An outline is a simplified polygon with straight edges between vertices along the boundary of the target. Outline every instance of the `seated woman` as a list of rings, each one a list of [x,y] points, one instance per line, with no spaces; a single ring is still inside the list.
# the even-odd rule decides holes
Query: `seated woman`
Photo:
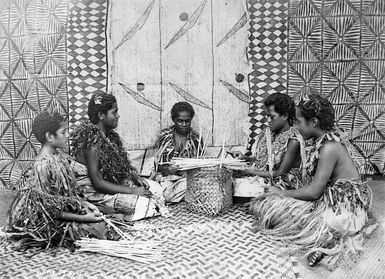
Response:
[[[72,137],[71,150],[76,159],[81,164],[77,164],[76,173],[79,187],[79,191],[83,194],[85,199],[99,207],[102,212],[117,213],[124,214],[125,221],[133,221],[161,214],[167,215],[168,211],[165,205],[161,188],[159,184],[150,180],[146,180],[139,176],[138,172],[131,164],[120,137],[114,130],[117,126],[119,117],[116,99],[113,95],[102,93],[98,93],[92,96],[88,106],[88,114],[90,122],[84,123],[75,128],[71,136]]]
[[[76,239],[89,234],[79,223],[93,223],[102,221],[102,215],[95,206],[79,198],[76,193],[76,182],[70,162],[71,158],[59,150],[67,145],[68,134],[64,118],[58,113],[51,114],[46,111],[36,116],[31,131],[42,145],[37,157],[22,188],[18,193],[10,208],[8,224],[8,231],[14,237],[23,238],[22,247],[39,246],[45,247],[56,246],[71,246]]]
[[[199,136],[191,127],[191,122],[195,114],[193,107],[188,102],[179,102],[174,104],[171,110],[171,117],[174,124],[170,127],[162,130],[156,141],[155,145],[158,150],[156,155],[155,170],[155,179],[160,182],[163,189],[166,202],[175,203],[180,201],[184,198],[186,190],[186,177],[169,164],[172,158],[178,157],[185,158],[191,158],[203,155],[203,138],[201,141],[199,146]]]
[[[249,161],[251,166],[245,170],[235,172],[236,177],[249,176],[245,178],[237,178],[234,189],[234,196],[239,197],[254,197],[263,193],[265,184],[264,179],[271,176],[274,178],[274,184],[279,184],[282,188],[289,187],[288,181],[292,181],[294,178],[298,178],[298,172],[294,171],[289,175],[290,170],[299,167],[300,161],[300,143],[303,142],[302,137],[293,125],[295,118],[295,104],[291,97],[285,94],[279,93],[274,93],[267,97],[265,101],[265,105],[267,114],[270,119],[269,123],[270,129],[266,129],[257,140],[255,144],[255,157],[247,157],[239,152],[232,152],[233,156]],[[269,160],[271,165],[269,167]]]
[[[302,252],[307,256],[308,264],[312,267],[324,258],[329,267],[333,267],[341,259],[354,260],[362,243],[362,232],[367,220],[367,214],[371,199],[371,192],[366,183],[362,182],[358,169],[350,154],[351,147],[333,127],[334,123],[334,109],[328,100],[317,95],[311,95],[307,101],[301,101],[296,112],[299,129],[305,140],[313,138],[314,142],[302,165],[306,172],[308,182],[298,189],[292,190],[284,190],[274,187],[269,187],[269,192],[253,200],[249,210],[257,216],[257,230],[266,235],[276,240],[283,241],[291,253]]]

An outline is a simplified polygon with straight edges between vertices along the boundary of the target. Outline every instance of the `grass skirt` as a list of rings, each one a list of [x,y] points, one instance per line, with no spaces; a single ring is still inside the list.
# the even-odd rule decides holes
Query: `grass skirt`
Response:
[[[255,230],[277,241],[283,242],[284,246],[283,252],[291,254],[301,254],[306,257],[311,253],[318,250],[326,254],[323,263],[330,268],[335,267],[337,262],[354,262],[362,249],[363,235],[363,230],[367,220],[367,214],[371,199],[371,192],[366,183],[352,180],[339,180],[333,184],[328,185],[322,197],[318,201],[309,202],[273,194],[266,194],[251,200],[249,211],[257,217],[255,224]],[[332,242],[331,246],[323,248],[322,244]]]
[[[70,197],[66,197],[48,194],[44,192],[30,188],[19,191],[10,207],[8,224],[6,229],[11,238],[18,241],[16,246],[21,249],[25,249],[33,247],[46,248],[63,246],[69,248],[75,248],[74,243],[77,239],[84,237],[95,237],[103,239],[116,239],[116,235],[107,228],[105,222],[83,224],[58,220],[57,217],[60,212],[67,212],[81,215],[85,213],[78,199]]]

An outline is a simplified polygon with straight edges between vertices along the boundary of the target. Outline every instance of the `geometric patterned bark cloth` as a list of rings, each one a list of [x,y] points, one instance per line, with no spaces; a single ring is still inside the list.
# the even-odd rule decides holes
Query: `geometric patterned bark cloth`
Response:
[[[254,67],[249,76],[249,81],[251,97],[249,114],[250,118],[250,144],[254,143],[256,137],[268,120],[263,110],[263,101],[271,94],[277,92],[287,93],[298,100],[305,95],[316,93],[326,97],[334,106],[336,123],[347,132],[355,150],[359,153],[360,164],[364,173],[371,174],[385,171],[385,85],[385,0],[291,0],[287,1],[277,0],[247,0],[250,19],[248,56]]]
[[[16,277],[21,278],[200,278],[282,278],[293,279],[297,277],[293,269],[293,263],[288,259],[277,255],[277,245],[260,235],[250,231],[250,226],[253,220],[252,215],[247,214],[243,208],[237,206],[220,216],[212,218],[189,212],[185,207],[184,202],[172,207],[173,216],[168,219],[160,217],[135,223],[134,228],[139,230],[133,233],[143,239],[154,239],[161,240],[163,244],[163,250],[166,255],[163,260],[155,263],[145,264],[99,254],[71,252],[63,249],[58,251],[56,256],[48,253],[42,253],[34,254],[31,250],[24,253],[13,251],[10,245],[1,245],[0,268],[0,278]]]

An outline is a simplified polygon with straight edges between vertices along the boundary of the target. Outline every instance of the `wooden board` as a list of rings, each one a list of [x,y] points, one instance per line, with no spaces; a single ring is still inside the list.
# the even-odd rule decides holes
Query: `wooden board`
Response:
[[[239,3],[243,1],[228,1],[214,0],[212,17],[213,21],[213,36],[214,44],[213,48],[214,64],[214,83],[213,90],[214,120],[212,124],[214,137],[214,145],[221,145],[224,138],[227,145],[243,144],[247,141],[248,129],[243,129],[243,126],[248,123],[248,113],[249,103],[239,99],[225,86],[223,82],[231,85],[236,90],[240,91],[249,95],[248,78],[250,67],[246,59],[247,33],[247,24],[243,25],[240,30],[235,26],[245,14],[245,8]],[[231,29],[238,31],[221,44],[217,46]]]
[[[242,1],[197,0],[187,1],[171,0],[149,1],[128,1],[118,0],[111,3],[109,17],[109,39],[108,48],[110,80],[109,91],[117,97],[121,116],[118,132],[122,135],[128,150],[142,149],[147,148],[154,140],[158,132],[172,124],[170,112],[173,105],[179,101],[187,101],[192,104],[196,113],[192,125],[198,132],[201,128],[204,134],[209,133],[209,146],[221,146],[224,135],[227,144],[232,145],[237,144],[244,145],[247,137],[243,127],[248,111],[247,99],[242,101],[229,88],[243,92],[241,98],[247,98],[248,92],[247,76],[249,69],[245,54],[247,43],[247,22],[245,8]],[[238,82],[235,79],[237,73],[244,76],[243,80]],[[138,83],[144,83],[144,90],[139,92]]]
[[[139,103],[129,92],[134,92],[146,100],[159,107],[161,102],[160,55],[159,10],[159,1],[130,0],[130,1],[118,0],[110,3],[110,25],[111,39],[112,43],[109,48],[110,54],[110,71],[112,71],[112,82],[110,88],[111,92],[117,97],[120,117],[120,121],[118,131],[123,138],[128,148],[133,149],[143,148],[152,143],[160,128],[160,111],[143,103]],[[135,26],[142,25],[140,29],[135,32],[129,32],[135,30]],[[121,44],[127,34],[133,35]],[[144,90],[140,91],[141,89],[138,83],[144,84]],[[147,17],[146,10],[149,6],[149,11]],[[123,88],[120,84],[124,85],[128,91]]]

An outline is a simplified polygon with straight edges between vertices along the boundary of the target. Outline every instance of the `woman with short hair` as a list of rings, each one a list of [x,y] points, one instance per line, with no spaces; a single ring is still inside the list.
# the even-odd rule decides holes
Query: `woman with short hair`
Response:
[[[295,119],[295,104],[291,97],[286,94],[280,93],[275,93],[268,96],[265,101],[265,107],[267,115],[269,119],[269,126],[257,139],[255,143],[255,156],[248,157],[239,152],[233,152],[233,156],[250,161],[250,166],[244,170],[234,172],[235,176],[244,178],[237,178],[235,182],[234,196],[239,197],[254,197],[259,195],[264,192],[264,187],[269,183],[273,183],[283,188],[291,187],[295,186],[292,182],[297,180],[300,176],[298,169],[301,160],[300,151],[300,147],[303,142],[302,138],[298,131],[294,125]]]
[[[155,145],[157,149],[154,178],[160,183],[163,189],[166,202],[175,203],[183,200],[187,187],[185,173],[179,171],[169,164],[173,158],[194,158],[203,155],[203,149],[204,143],[202,138],[199,143],[199,134],[191,128],[191,123],[195,113],[194,109],[190,103],[186,102],[176,102],[171,109],[171,118],[173,122],[173,125],[161,131],[157,138]]]
[[[371,201],[371,191],[367,184],[361,180],[357,165],[353,159],[351,145],[334,126],[334,109],[328,100],[318,95],[312,95],[300,102],[296,110],[299,130],[305,140],[312,140],[313,144],[309,148],[306,155],[306,160],[302,163],[302,167],[306,172],[306,178],[297,190],[283,190],[273,186],[269,187],[269,192],[253,200],[250,206],[250,211],[257,216],[257,230],[275,240],[283,241],[290,253],[301,252],[307,256],[308,263],[311,267],[317,264],[324,258],[326,263],[332,268],[340,260],[354,260],[358,254],[359,248],[362,243],[362,237],[368,217],[368,211]]]

